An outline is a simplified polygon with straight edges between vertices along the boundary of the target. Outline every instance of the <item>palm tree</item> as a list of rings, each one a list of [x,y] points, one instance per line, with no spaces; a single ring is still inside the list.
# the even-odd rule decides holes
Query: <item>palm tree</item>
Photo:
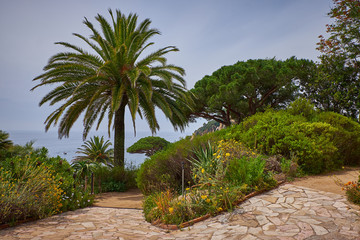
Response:
[[[9,134],[7,132],[0,130],[0,160],[4,159],[7,154],[8,154],[8,150],[13,146],[13,142],[12,141],[7,138],[9,138]]]
[[[0,150],[7,150],[13,145],[12,141],[7,138],[9,138],[9,134],[7,132],[0,130]]]
[[[88,177],[99,165],[97,163],[85,161],[79,161],[72,163],[72,165],[71,165],[75,171],[76,175],[80,178],[78,179],[84,179],[84,191],[88,190],[87,189],[87,185]]]
[[[111,143],[108,139],[105,143],[103,136],[100,139],[98,136],[94,136],[94,137],[87,141],[80,147],[76,153],[80,154],[84,154],[75,158],[75,161],[87,161],[91,162],[102,163],[110,165],[113,163],[113,149],[109,149],[110,145],[111,147]]]
[[[188,122],[183,110],[189,108],[185,85],[183,77],[185,73],[183,68],[166,63],[165,55],[170,52],[178,51],[177,47],[168,46],[151,53],[144,58],[140,58],[145,50],[154,43],[148,40],[155,35],[160,34],[158,30],[149,27],[151,22],[148,18],[137,25],[137,14],[131,14],[126,16],[117,9],[115,17],[110,9],[109,11],[112,22],[107,22],[104,17],[98,14],[96,18],[101,27],[102,34],[95,29],[92,23],[85,18],[84,24],[91,30],[92,34],[89,39],[79,34],[73,34],[84,41],[92,49],[92,53],[69,43],[63,42],[56,43],[72,50],[72,52],[59,53],[50,58],[48,63],[44,68],[45,72],[34,79],[42,81],[31,90],[43,85],[60,84],[47,94],[40,102],[40,106],[47,102],[51,105],[61,102],[65,102],[47,117],[45,122],[47,131],[52,125],[59,124],[58,130],[59,138],[68,137],[70,129],[82,113],[84,117],[83,123],[84,127],[83,138],[85,138],[96,121],[96,130],[107,114],[109,137],[111,125],[114,129],[114,159],[116,165],[124,166],[124,150],[125,126],[124,122],[125,108],[128,107],[131,115],[135,133],[135,120],[136,114],[145,118],[153,134],[160,128],[155,115],[155,107],[159,108],[171,122],[176,130],[183,130]]]

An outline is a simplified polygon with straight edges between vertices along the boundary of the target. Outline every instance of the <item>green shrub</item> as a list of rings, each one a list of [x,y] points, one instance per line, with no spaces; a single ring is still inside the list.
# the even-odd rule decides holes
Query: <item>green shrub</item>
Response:
[[[195,185],[187,188],[185,196],[179,196],[176,191],[172,191],[168,190],[160,192],[154,192],[145,198],[144,205],[144,213],[147,221],[156,222],[161,222],[167,224],[180,224],[186,221],[208,214],[214,215],[224,210],[232,210],[236,201],[246,194],[254,190],[262,190],[276,185],[278,183],[268,173],[264,172],[265,161],[255,153],[238,142],[232,140],[230,141],[220,141],[216,148],[210,143],[204,146],[201,146],[194,151],[195,156],[189,161],[193,163],[192,168],[192,174]],[[238,156],[243,157],[238,160]]]
[[[60,187],[61,183],[55,176],[55,172],[42,163],[38,164],[37,161],[29,156],[23,157],[16,157],[6,160],[12,162],[12,169],[6,169],[3,165],[0,170],[0,191],[1,195],[0,202],[0,224],[4,223],[15,222],[19,220],[23,220],[29,218],[43,218],[54,214],[60,211],[61,206],[62,208],[61,198],[63,191]]]
[[[286,111],[292,115],[297,115],[305,117],[307,120],[311,120],[316,114],[315,106],[308,100],[303,98],[299,98],[294,101],[295,102],[290,103],[290,104],[286,110]]]
[[[338,152],[342,159],[345,165],[355,165],[360,166],[360,125],[356,122],[349,118],[339,114],[332,112],[323,112],[318,114],[315,121],[328,123],[333,127],[339,129],[333,137],[333,141],[335,145],[338,149]]]
[[[226,179],[227,181],[232,182],[237,185],[247,184],[251,187],[257,186],[263,179],[265,163],[266,163],[263,157],[259,156],[255,158],[251,158],[243,157],[239,159],[237,158],[232,159],[229,163]]]
[[[236,129],[234,136],[252,148],[255,148],[262,153],[268,155],[274,155],[279,154],[289,159],[293,155],[299,158],[298,165],[307,173],[315,174],[332,170],[339,167],[343,164],[343,160],[334,141],[335,136],[339,135],[339,129],[323,122],[307,122],[305,118],[301,116],[294,116],[285,111],[276,111],[270,110],[263,113],[255,115],[245,120],[242,125],[230,130],[230,134]]]
[[[345,190],[347,198],[350,202],[360,205],[360,175],[359,173],[358,181],[350,181],[346,183],[343,183],[339,178],[335,179],[335,183],[337,183],[337,185],[341,186],[343,190]]]
[[[205,145],[209,142],[216,142],[219,138],[214,134],[213,133],[200,136],[196,136],[191,139],[190,137],[186,137],[186,138],[171,144],[165,150],[158,152],[144,161],[139,170],[136,179],[139,189],[146,195],[156,191],[166,191],[166,189],[173,189],[178,192],[181,188],[182,170],[182,163],[184,163],[185,173],[185,183],[192,182],[189,159],[194,156],[193,150]]]
[[[136,178],[137,168],[132,165],[129,166],[124,169],[120,167],[112,167],[101,165],[95,169],[94,174],[95,184],[94,182],[95,191],[96,193],[105,192],[123,192],[129,189],[137,187],[135,179]]]
[[[77,187],[75,188],[71,188],[63,194],[62,199],[61,207],[61,211],[59,212],[63,212],[71,210],[72,211],[81,208],[87,207],[92,205],[94,201],[94,197],[96,197],[92,194],[91,194],[89,190],[85,192],[84,193],[83,188]]]

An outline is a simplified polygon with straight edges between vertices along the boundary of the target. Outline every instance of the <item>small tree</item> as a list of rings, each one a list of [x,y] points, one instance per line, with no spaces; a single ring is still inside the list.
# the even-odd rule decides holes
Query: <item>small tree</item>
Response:
[[[98,136],[94,136],[89,140],[85,141],[83,145],[80,147],[76,153],[84,155],[78,156],[73,160],[78,161],[86,161],[99,163],[103,163],[108,165],[112,165],[113,163],[113,150],[114,149],[110,148],[111,144],[110,140],[104,141],[103,135],[100,139]]]
[[[146,156],[152,156],[152,155],[168,146],[171,143],[166,140],[160,137],[156,137],[151,136],[143,138],[140,139],[135,143],[127,149],[127,152],[132,153],[145,153]]]
[[[13,145],[12,141],[7,138],[9,138],[9,134],[7,132],[0,130],[0,161],[6,153]]]

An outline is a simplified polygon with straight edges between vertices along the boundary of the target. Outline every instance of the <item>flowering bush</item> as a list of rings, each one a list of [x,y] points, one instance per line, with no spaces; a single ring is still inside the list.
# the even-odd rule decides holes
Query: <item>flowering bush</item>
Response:
[[[189,160],[192,164],[192,174],[194,185],[186,189],[185,196],[180,196],[168,190],[164,192],[151,194],[145,199],[144,206],[145,217],[147,221],[177,224],[208,214],[214,215],[224,210],[232,210],[235,202],[247,193],[254,190],[259,190],[273,186],[277,183],[271,176],[264,172],[265,162],[261,156],[247,148],[242,144],[233,140],[228,141],[220,141],[215,148],[209,143],[203,148],[194,151],[195,156]]]
[[[50,169],[44,164],[37,165],[28,155],[23,158],[17,157],[12,159],[15,171],[10,171],[1,166],[0,175],[0,191],[1,195],[0,202],[0,223],[14,222],[28,218],[43,218],[59,212],[62,206],[61,197],[63,190],[60,188],[61,182],[56,179],[54,171]]]
[[[360,176],[359,174],[359,178],[357,182],[355,181],[345,183],[343,189],[346,190],[346,193],[348,200],[356,204],[360,205]]]
[[[18,221],[31,218],[35,219],[47,217],[64,211],[73,210],[91,205],[93,202],[94,196],[87,193],[83,193],[79,187],[74,189],[73,171],[68,162],[60,157],[47,157],[47,148],[34,149],[30,146],[22,147],[18,146],[18,155],[6,159],[0,162],[0,224],[7,223],[14,223]]]
[[[83,192],[83,188],[78,188],[76,189],[72,188],[66,192],[62,195],[61,208],[60,207],[61,212],[64,212],[70,210],[75,210],[81,208],[87,207],[92,205],[94,201],[94,195],[87,191],[88,192]]]

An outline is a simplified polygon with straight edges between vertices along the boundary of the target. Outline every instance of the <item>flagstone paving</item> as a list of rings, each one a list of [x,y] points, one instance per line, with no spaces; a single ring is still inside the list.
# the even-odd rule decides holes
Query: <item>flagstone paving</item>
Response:
[[[260,239],[360,239],[360,210],[348,203],[344,196],[289,184],[285,184],[276,189],[249,199],[240,205],[233,212],[225,213],[198,223],[191,227],[174,231],[167,231],[156,227],[144,221],[142,210],[93,207],[65,213],[0,231],[0,240],[27,239],[39,240],[48,239],[166,239],[243,239],[247,240]]]

